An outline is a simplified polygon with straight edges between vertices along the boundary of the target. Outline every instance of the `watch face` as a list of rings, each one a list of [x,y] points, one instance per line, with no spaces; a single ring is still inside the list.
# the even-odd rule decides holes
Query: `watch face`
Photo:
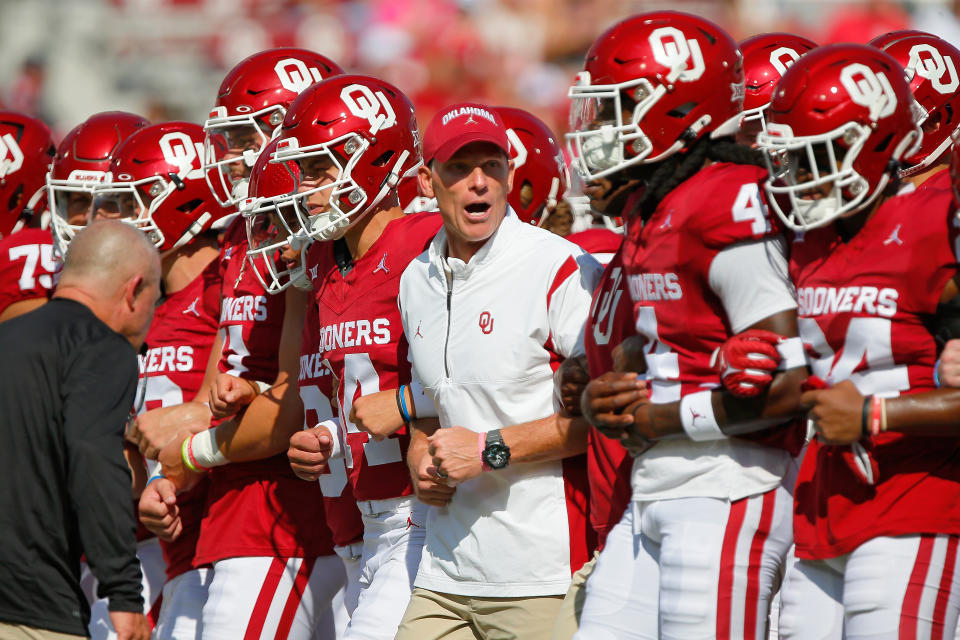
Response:
[[[487,464],[494,469],[500,469],[504,467],[508,464],[510,456],[509,448],[505,444],[499,443],[492,443],[484,449],[484,457]]]

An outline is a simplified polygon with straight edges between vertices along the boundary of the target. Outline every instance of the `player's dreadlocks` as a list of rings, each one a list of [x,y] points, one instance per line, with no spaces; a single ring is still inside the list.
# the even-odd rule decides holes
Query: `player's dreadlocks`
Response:
[[[631,216],[638,213],[644,221],[652,215],[658,205],[672,190],[695,174],[707,159],[716,161],[759,166],[764,166],[762,151],[735,142],[732,138],[712,139],[705,137],[694,142],[685,152],[677,153],[654,165],[642,165],[640,169],[649,171],[644,178],[646,189],[643,197],[637,201],[635,211],[629,212]]]

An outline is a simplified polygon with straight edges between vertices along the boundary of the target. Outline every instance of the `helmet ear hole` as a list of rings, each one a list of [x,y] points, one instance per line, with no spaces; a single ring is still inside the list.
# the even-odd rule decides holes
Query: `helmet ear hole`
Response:
[[[373,160],[372,164],[378,167],[382,167],[386,166],[393,157],[395,155],[393,150],[386,150],[385,152]]]
[[[21,184],[14,190],[9,199],[7,206],[8,210],[12,211],[18,208],[20,202],[24,191],[24,186]]]
[[[189,213],[200,207],[203,203],[203,199],[195,199],[179,205],[176,209],[185,213]]]
[[[533,191],[533,186],[529,180],[525,180],[521,186],[520,193],[520,201],[522,208],[527,209],[533,201],[534,194]]]
[[[697,105],[695,102],[688,102],[671,110],[666,113],[667,116],[680,119],[686,118],[689,114]]]
[[[874,150],[879,153],[885,151],[890,144],[895,134],[891,133],[884,138],[875,146]]]

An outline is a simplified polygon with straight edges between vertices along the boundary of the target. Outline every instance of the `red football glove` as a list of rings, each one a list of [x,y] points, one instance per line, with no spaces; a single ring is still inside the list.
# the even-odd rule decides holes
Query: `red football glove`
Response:
[[[775,346],[783,339],[779,334],[763,330],[751,329],[731,337],[715,351],[712,360],[713,367],[725,388],[735,395],[742,397],[755,397],[766,391],[772,381],[773,373],[781,363],[781,357]]]

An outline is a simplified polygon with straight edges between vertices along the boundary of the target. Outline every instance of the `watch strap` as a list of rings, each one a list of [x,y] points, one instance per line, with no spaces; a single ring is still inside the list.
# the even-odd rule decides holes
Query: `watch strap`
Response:
[[[487,463],[484,455],[486,447],[486,438],[487,434],[483,432],[480,432],[478,441],[479,457],[480,458],[482,471],[487,472],[493,470]]]

